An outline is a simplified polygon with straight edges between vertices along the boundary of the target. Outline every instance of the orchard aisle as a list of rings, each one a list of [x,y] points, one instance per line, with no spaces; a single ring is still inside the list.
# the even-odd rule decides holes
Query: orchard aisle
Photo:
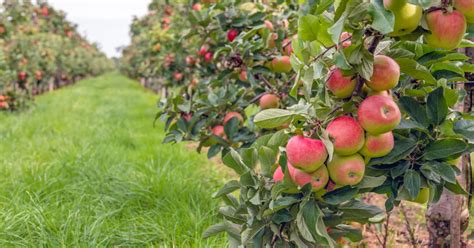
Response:
[[[163,127],[153,127],[152,123],[156,110],[156,96],[144,90],[136,83],[117,74],[110,74],[83,81],[76,85],[39,97],[32,111],[14,115],[0,114],[0,247],[11,246],[67,246],[71,247],[84,246],[143,246],[153,244],[158,246],[195,247],[211,246],[222,247],[223,238],[219,239],[202,240],[201,234],[209,225],[218,221],[212,217],[218,201],[210,199],[211,192],[215,191],[222,180],[204,156],[199,156],[180,145],[162,145]]]

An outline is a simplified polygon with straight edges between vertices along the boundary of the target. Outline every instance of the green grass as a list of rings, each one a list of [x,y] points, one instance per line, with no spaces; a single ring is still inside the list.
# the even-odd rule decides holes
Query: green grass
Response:
[[[0,247],[151,247],[225,247],[225,237],[203,240],[201,233],[210,225],[218,221],[215,211],[219,203],[210,196],[222,183],[222,178],[206,159],[181,145],[161,145],[164,134],[161,123],[153,128],[157,97],[143,89],[137,83],[116,74],[109,74],[100,77],[82,81],[76,85],[39,97],[34,108],[27,112],[16,114],[0,114]]]

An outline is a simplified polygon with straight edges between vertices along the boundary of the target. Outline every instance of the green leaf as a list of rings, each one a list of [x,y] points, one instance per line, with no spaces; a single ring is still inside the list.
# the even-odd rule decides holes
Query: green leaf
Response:
[[[470,143],[474,143],[474,120],[460,120],[454,123],[454,132],[459,134],[465,137]]]
[[[357,218],[368,219],[373,217],[379,214],[383,213],[383,210],[373,205],[369,205],[359,200],[353,200],[349,202],[342,204],[339,208],[339,210],[344,212],[345,218],[351,218],[355,217]]]
[[[445,139],[437,140],[429,144],[426,148],[424,156],[424,159],[428,160],[445,159],[451,156],[460,154],[464,152],[468,149],[468,144],[463,141],[458,139],[449,138]]]
[[[431,0],[408,0],[409,3],[421,6],[425,8],[427,8],[431,6],[432,2]]]
[[[463,187],[460,185],[458,181],[457,181],[454,183],[445,182],[444,187],[451,191],[452,192],[456,194],[461,194],[467,196],[469,195],[469,193],[465,191]]]
[[[424,66],[420,64],[414,60],[409,58],[397,58],[396,61],[399,64],[401,72],[406,74],[415,79],[422,80],[426,81],[429,84],[435,84],[436,80],[433,76],[431,72]]]
[[[417,122],[421,124],[423,127],[427,127],[429,124],[427,114],[427,112],[424,106],[423,106],[417,101],[413,98],[404,96],[399,98],[399,102],[403,110],[412,118]]]
[[[419,173],[414,170],[408,170],[405,172],[404,179],[404,183],[403,185],[408,192],[411,199],[416,199],[420,191],[421,183],[421,179]]]
[[[287,197],[282,197],[270,202],[269,207],[271,210],[275,212],[288,207],[294,204],[299,201],[297,198],[290,196],[285,196]]]
[[[318,244],[329,245],[330,247],[334,247],[334,242],[329,236],[327,232],[326,227],[323,220],[323,214],[316,202],[312,201],[308,201],[302,206],[300,211],[302,216],[302,219],[313,238]]]
[[[240,188],[240,184],[238,181],[234,180],[227,182],[218,192],[215,192],[212,196],[213,198],[217,198],[227,194],[231,193]]]
[[[238,118],[234,117],[233,117],[225,124],[224,129],[225,134],[230,138],[234,137],[234,136],[238,131],[239,126],[240,122]]]
[[[216,224],[209,227],[203,234],[203,238],[210,238],[208,237],[214,236],[222,232],[226,232],[232,237],[236,239],[240,240],[240,231],[237,227],[237,225],[232,224],[228,222],[223,222]]]
[[[291,121],[295,114],[291,111],[282,109],[266,109],[268,110],[264,110],[256,115],[254,119],[254,122],[258,127],[265,128],[269,129],[278,127]]]
[[[394,14],[390,11],[386,10],[383,5],[383,1],[381,0],[372,0],[371,2],[370,0],[369,10],[368,10],[373,19],[372,26],[375,29],[379,31],[383,34],[387,34],[393,31],[394,28],[395,18]]]
[[[231,149],[230,152],[225,155],[223,159],[223,163],[230,168],[240,175],[241,175],[248,171],[249,169],[243,162],[239,154],[233,149]]]
[[[261,173],[265,176],[270,177],[271,175],[271,169],[272,167],[275,163],[277,159],[277,152],[270,148],[265,146],[261,146],[258,151],[261,168]]]
[[[416,141],[408,138],[400,137],[396,137],[395,142],[395,144],[397,144],[391,152],[387,155],[383,157],[379,158],[371,159],[369,163],[369,165],[375,165],[392,164],[407,157],[415,148],[417,143],[416,142]]]
[[[302,40],[307,41],[317,41],[327,47],[333,44],[331,40],[331,36],[328,32],[331,22],[322,15],[318,16],[312,15],[307,15],[299,18],[298,25],[298,35]]]
[[[436,125],[440,125],[445,119],[448,113],[448,108],[446,100],[444,96],[444,91],[442,87],[439,87],[428,95],[427,104],[427,110],[428,116],[432,124]]]
[[[422,166],[423,169],[428,169],[440,176],[440,178],[444,179],[446,181],[451,183],[455,183],[456,181],[456,177],[455,172],[452,166],[448,164],[444,163],[440,163],[435,161],[429,161]]]
[[[361,182],[357,185],[355,186],[361,189],[364,188],[374,188],[379,186],[383,184],[387,178],[384,176],[375,177],[369,176],[365,175],[367,176],[364,176]]]
[[[333,205],[337,205],[343,202],[347,201],[351,199],[358,193],[358,189],[357,188],[353,188],[349,186],[344,186],[346,187],[339,188],[329,192],[324,195],[323,198],[327,203]]]
[[[345,19],[345,16],[342,16],[339,20],[332,25],[328,31],[331,35],[331,36],[333,43],[338,44],[340,39],[340,37],[343,31]]]

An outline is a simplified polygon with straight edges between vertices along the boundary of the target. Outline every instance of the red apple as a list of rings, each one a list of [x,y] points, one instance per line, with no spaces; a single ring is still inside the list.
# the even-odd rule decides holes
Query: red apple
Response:
[[[237,112],[230,112],[226,114],[223,120],[224,125],[233,118],[235,117],[236,118],[241,122],[239,123],[243,123],[244,120],[241,114]]]
[[[313,172],[323,165],[327,158],[328,154],[325,146],[323,142],[315,139],[307,138],[301,135],[293,136],[289,141],[286,147],[288,162],[292,164],[296,168],[300,169],[306,172]]]
[[[27,73],[23,71],[22,71],[18,73],[18,79],[21,81],[25,81],[27,76]]]
[[[391,89],[395,87],[398,83],[400,76],[400,68],[396,61],[389,57],[384,55],[378,55],[374,57],[373,74],[370,80],[366,83],[368,87],[375,91],[383,91]]]
[[[274,27],[271,21],[265,20],[264,23],[265,27],[271,32],[273,32],[274,28]]]
[[[341,71],[341,70],[337,68],[333,70],[332,70],[328,78],[326,83],[328,90],[332,92],[337,98],[347,98],[351,96],[356,86],[356,81],[351,78],[353,77],[349,76],[344,76]]]
[[[196,11],[200,11],[202,8],[201,4],[199,3],[195,3],[192,7],[192,9]]]
[[[230,29],[227,33],[227,38],[229,42],[233,42],[238,35],[239,33],[240,32],[236,29]]]
[[[207,53],[207,48],[204,46],[202,46],[198,52],[198,55],[203,56],[205,56]]]
[[[312,191],[315,192],[325,188],[329,180],[329,174],[327,168],[323,165],[320,167],[315,171],[311,173],[309,173],[296,169],[295,168],[292,172],[290,169],[291,176],[294,183],[302,187],[309,183],[310,183],[312,187]]]
[[[225,138],[226,134],[225,136],[224,126],[222,125],[217,125],[212,128],[212,133],[215,135],[220,137]]]
[[[369,133],[374,135],[388,132],[394,129],[400,122],[401,118],[401,114],[399,109],[397,105],[391,98],[379,95],[375,95],[367,98],[362,102],[358,110],[358,118],[359,122],[364,129]]]
[[[42,78],[42,72],[38,70],[35,72],[35,79],[37,80],[41,80]]]
[[[291,71],[292,69],[292,68],[289,56],[280,56],[282,57],[277,57],[272,60],[272,67],[274,72],[281,73],[287,73]]]
[[[213,59],[213,53],[211,52],[207,52],[204,56],[205,61],[207,62],[211,62]]]
[[[259,101],[260,108],[263,109],[278,108],[280,99],[276,95],[270,94],[266,94],[262,96]]]
[[[48,7],[45,6],[41,8],[42,15],[45,17],[47,17],[49,15],[49,11]]]
[[[185,59],[186,63],[186,64],[191,65],[192,65],[196,64],[196,60],[193,56],[189,55],[188,56],[187,55]]]
[[[362,148],[364,144],[365,139],[364,135],[364,131],[357,121],[353,118],[348,116],[342,116],[338,117],[329,123],[326,129],[330,137],[333,141],[334,147],[334,153],[341,155],[351,155],[358,152]]]
[[[173,76],[176,81],[180,81],[182,80],[184,76],[183,74],[178,72],[174,72],[173,75]]]
[[[335,155],[332,160],[332,161],[328,163],[328,169],[330,177],[336,184],[342,186],[351,185],[355,185],[359,183],[363,178],[365,171],[365,166],[364,159],[358,154],[347,156],[343,156]]]
[[[433,47],[438,48],[442,48],[447,50],[451,50],[458,47],[463,37],[466,32],[467,27],[465,18],[461,12],[455,10],[451,12],[445,12],[442,10],[435,10],[426,14],[426,23],[428,27],[432,34],[426,34],[425,37],[427,44]]]
[[[248,80],[247,70],[246,72],[246,70],[242,70],[239,75],[239,80],[245,82],[249,81]]]
[[[474,23],[474,0],[453,0],[453,4],[456,10],[462,13],[465,17],[467,22],[470,23]]]
[[[382,133],[383,134],[374,135],[367,133],[364,145],[360,152],[365,158],[373,158],[382,157],[390,153],[394,147],[394,137],[392,132]]]

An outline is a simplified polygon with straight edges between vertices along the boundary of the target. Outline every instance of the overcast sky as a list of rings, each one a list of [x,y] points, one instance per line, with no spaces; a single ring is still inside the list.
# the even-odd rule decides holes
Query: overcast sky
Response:
[[[66,12],[68,20],[78,24],[80,33],[86,34],[89,40],[99,43],[102,49],[109,57],[119,55],[115,48],[125,45],[129,43],[129,38],[128,33],[130,24],[134,15],[139,16],[146,14],[148,5],[152,0],[49,0],[48,2],[57,9],[60,9]]]

